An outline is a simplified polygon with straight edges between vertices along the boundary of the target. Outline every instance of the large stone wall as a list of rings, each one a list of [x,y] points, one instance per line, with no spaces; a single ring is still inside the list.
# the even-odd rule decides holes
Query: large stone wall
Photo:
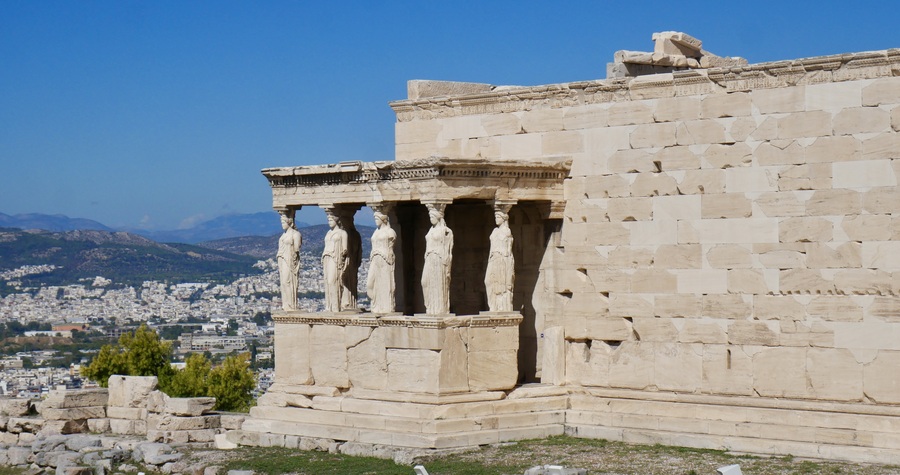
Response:
[[[437,156],[462,159],[555,161],[572,158],[563,223],[547,247],[533,298],[539,342],[538,370],[545,382],[576,387],[630,390],[629,399],[662,392],[715,397],[715,404],[788,408],[787,400],[844,404],[838,412],[900,404],[900,190],[900,76],[900,49],[772,63],[525,88],[476,88],[468,94],[417,98],[395,102],[397,159]],[[891,437],[876,438],[856,445],[897,448]],[[601,425],[626,426],[628,422],[607,420]]]

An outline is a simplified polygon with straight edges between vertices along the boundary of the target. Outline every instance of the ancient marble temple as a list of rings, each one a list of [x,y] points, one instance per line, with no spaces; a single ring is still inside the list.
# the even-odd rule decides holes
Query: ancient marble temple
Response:
[[[607,69],[607,79],[530,87],[410,80],[408,98],[391,104],[397,116],[395,160],[263,169],[285,229],[278,252],[285,309],[275,315],[276,380],[235,437],[242,443],[308,447],[325,440],[377,447],[435,449],[470,446],[558,434],[808,457],[900,463],[900,50],[893,49],[751,65],[741,58],[716,56],[704,50],[700,41],[680,32],[654,34],[654,52],[619,51]],[[296,254],[303,243],[293,227],[293,213],[305,205],[325,208],[331,227],[322,257],[327,311],[311,314],[296,310]],[[367,283],[358,282],[361,247],[353,216],[364,205],[375,210],[376,225]],[[365,287],[372,305],[360,309],[355,289]]]

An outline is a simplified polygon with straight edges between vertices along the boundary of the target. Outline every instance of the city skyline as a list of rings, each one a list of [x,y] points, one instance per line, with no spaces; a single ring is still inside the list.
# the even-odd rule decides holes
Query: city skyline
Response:
[[[0,20],[0,55],[5,61],[0,87],[0,212],[60,214],[97,220],[110,226],[155,229],[181,228],[225,214],[271,210],[269,189],[259,170],[268,167],[393,159],[394,115],[387,102],[406,98],[406,80],[428,79],[482,82],[498,85],[534,85],[606,78],[605,68],[616,50],[650,50],[652,32],[682,30],[704,41],[705,48],[719,55],[743,56],[752,63],[898,47],[890,3],[821,4],[758,2],[742,10],[654,2],[623,4],[592,2],[390,3],[271,3],[260,9],[251,3],[123,3],[7,2]],[[298,220],[321,223],[321,213],[305,209]]]

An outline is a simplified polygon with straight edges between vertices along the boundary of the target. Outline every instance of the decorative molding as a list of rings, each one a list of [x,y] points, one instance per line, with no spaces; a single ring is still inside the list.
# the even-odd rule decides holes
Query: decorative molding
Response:
[[[345,315],[322,312],[318,313],[306,313],[298,311],[280,311],[273,315],[274,322],[278,324],[296,324],[342,326],[398,327],[440,329],[462,327],[496,327],[517,326],[524,320],[520,313],[494,313],[484,312],[479,315],[457,316],[452,314],[446,315],[430,315],[418,314],[413,316],[360,314]]]

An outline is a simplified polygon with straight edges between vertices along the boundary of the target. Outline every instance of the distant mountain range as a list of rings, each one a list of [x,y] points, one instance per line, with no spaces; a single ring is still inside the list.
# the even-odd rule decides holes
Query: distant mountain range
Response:
[[[71,218],[67,216],[59,214],[53,215],[34,213],[11,215],[0,213],[0,227],[8,228],[29,229],[37,229],[58,232],[77,230],[89,230],[116,231],[96,221],[88,219],[78,218]]]
[[[60,232],[0,228],[0,273],[27,266],[45,265],[56,267],[43,273],[13,277],[27,287],[71,284],[101,276],[111,279],[118,284],[138,285],[147,280],[178,282],[212,281],[229,282],[240,276],[259,273],[252,265],[257,262],[256,258],[180,243],[161,244],[147,238],[130,233],[89,230],[79,230]],[[4,285],[0,290],[0,295],[13,290]]]
[[[196,245],[212,249],[256,257],[262,259],[274,257],[277,251],[278,241],[281,233],[279,229],[279,233],[271,236],[245,236],[207,241],[199,243]],[[324,247],[324,238],[329,229],[327,225],[312,225],[298,228],[303,238],[302,251],[320,255]],[[363,256],[367,256],[370,252],[371,236],[375,229],[374,227],[358,225],[356,227],[361,236]]]
[[[176,242],[194,244],[201,242],[243,236],[270,236],[281,232],[279,216],[273,212],[258,212],[260,213],[226,215],[202,222],[190,228],[173,230],[153,231],[131,228],[115,229],[93,220],[80,218],[71,218],[62,214],[52,215],[35,213],[11,215],[0,213],[0,227],[24,229],[37,229],[56,232],[79,230],[124,231],[146,237],[158,242]],[[297,223],[298,227],[308,226],[304,223]]]
[[[201,223],[191,229],[137,233],[114,230],[94,220],[73,218],[62,215],[28,214],[12,216],[0,213],[0,273],[29,265],[56,266],[52,271],[15,278],[27,287],[70,284],[100,276],[111,279],[118,284],[138,285],[145,280],[177,282],[202,281],[230,281],[239,276],[259,273],[253,265],[259,259],[267,259],[275,256],[281,230],[277,214],[266,212],[240,215],[228,215]],[[328,226],[297,224],[303,238],[302,251],[321,255]],[[361,233],[363,257],[370,253],[370,239],[375,227],[358,225],[357,230]],[[0,296],[12,290],[0,282]]]

